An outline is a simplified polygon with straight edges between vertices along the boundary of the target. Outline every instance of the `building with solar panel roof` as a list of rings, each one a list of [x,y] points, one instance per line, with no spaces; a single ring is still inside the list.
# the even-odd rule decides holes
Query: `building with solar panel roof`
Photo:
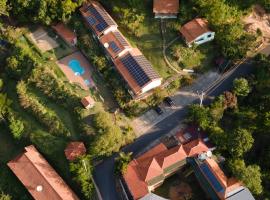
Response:
[[[151,64],[144,56],[139,50],[140,49],[133,48],[133,49],[124,55],[115,59],[114,62],[115,66],[119,73],[120,73],[127,83],[132,92],[134,96],[139,95],[145,93],[155,88],[160,86],[162,82],[162,78],[155,72]]]
[[[92,29],[95,35],[99,40],[100,44],[106,49],[107,57],[110,57],[114,64],[117,70],[126,82],[129,87],[129,91],[131,95],[135,98],[142,94],[147,92],[155,88],[160,86],[162,82],[162,78],[155,72],[151,64],[137,48],[133,48],[126,39],[117,28],[118,27],[116,23],[101,5],[100,3],[94,1],[84,5],[80,9],[80,11],[85,20],[87,25]]]
[[[113,31],[107,34],[102,36],[100,39],[100,41],[104,48],[105,48],[108,55],[110,57],[113,59],[120,57],[132,49],[131,45],[130,45],[126,39],[121,33],[120,31],[116,30],[117,31]]]
[[[94,1],[90,3],[92,4],[84,4],[80,9],[80,11],[86,22],[87,26],[91,28],[94,32],[95,34],[98,38],[102,36],[103,34],[105,35],[110,32],[113,31],[117,30],[118,25],[100,4],[99,2]]]

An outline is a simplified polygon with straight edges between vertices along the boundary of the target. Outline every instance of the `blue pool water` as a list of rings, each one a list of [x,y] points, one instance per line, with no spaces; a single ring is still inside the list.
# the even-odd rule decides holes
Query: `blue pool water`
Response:
[[[81,66],[79,61],[75,59],[72,59],[68,64],[68,65],[72,70],[75,74],[76,75],[83,75],[85,71],[83,67]]]

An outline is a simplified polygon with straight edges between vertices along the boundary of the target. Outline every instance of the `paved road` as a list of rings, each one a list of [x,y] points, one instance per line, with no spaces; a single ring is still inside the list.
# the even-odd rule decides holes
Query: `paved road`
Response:
[[[127,146],[122,150],[127,151],[131,151],[135,154],[139,152],[152,142],[160,137],[165,135],[171,131],[175,127],[180,124],[181,121],[184,120],[187,112],[187,107],[184,107],[171,115],[167,118],[157,124],[152,128],[148,130],[148,134],[146,134],[139,138],[133,143]],[[104,200],[118,200],[119,198],[118,194],[115,187],[113,168],[114,170],[114,157],[110,157],[96,167],[94,173],[94,177],[99,188],[102,196]],[[237,77],[245,76],[251,73],[256,68],[252,64],[246,63],[238,67],[228,78],[224,80],[224,82],[212,91],[210,92],[209,96],[216,96],[231,88],[233,80]]]

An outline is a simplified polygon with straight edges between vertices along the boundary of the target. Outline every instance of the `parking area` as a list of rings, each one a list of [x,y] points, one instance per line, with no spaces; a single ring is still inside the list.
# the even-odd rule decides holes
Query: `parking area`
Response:
[[[198,91],[206,90],[214,81],[218,79],[221,75],[216,72],[209,72],[201,76],[191,85],[183,88],[171,97],[175,104],[174,106],[170,107],[164,103],[163,102],[160,106],[163,112],[160,116],[157,112],[152,109],[145,113],[139,117],[134,119],[131,123],[135,132],[137,137],[139,137],[144,134],[156,124],[163,120],[178,110],[188,105],[189,105],[198,98],[197,90]]]

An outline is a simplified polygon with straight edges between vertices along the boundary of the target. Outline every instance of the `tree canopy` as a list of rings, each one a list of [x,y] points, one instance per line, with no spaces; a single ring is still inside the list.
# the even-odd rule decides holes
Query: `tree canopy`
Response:
[[[251,90],[247,80],[244,78],[238,78],[240,79],[235,79],[233,83],[233,90],[236,95],[241,96],[246,96],[250,93],[250,89]]]

